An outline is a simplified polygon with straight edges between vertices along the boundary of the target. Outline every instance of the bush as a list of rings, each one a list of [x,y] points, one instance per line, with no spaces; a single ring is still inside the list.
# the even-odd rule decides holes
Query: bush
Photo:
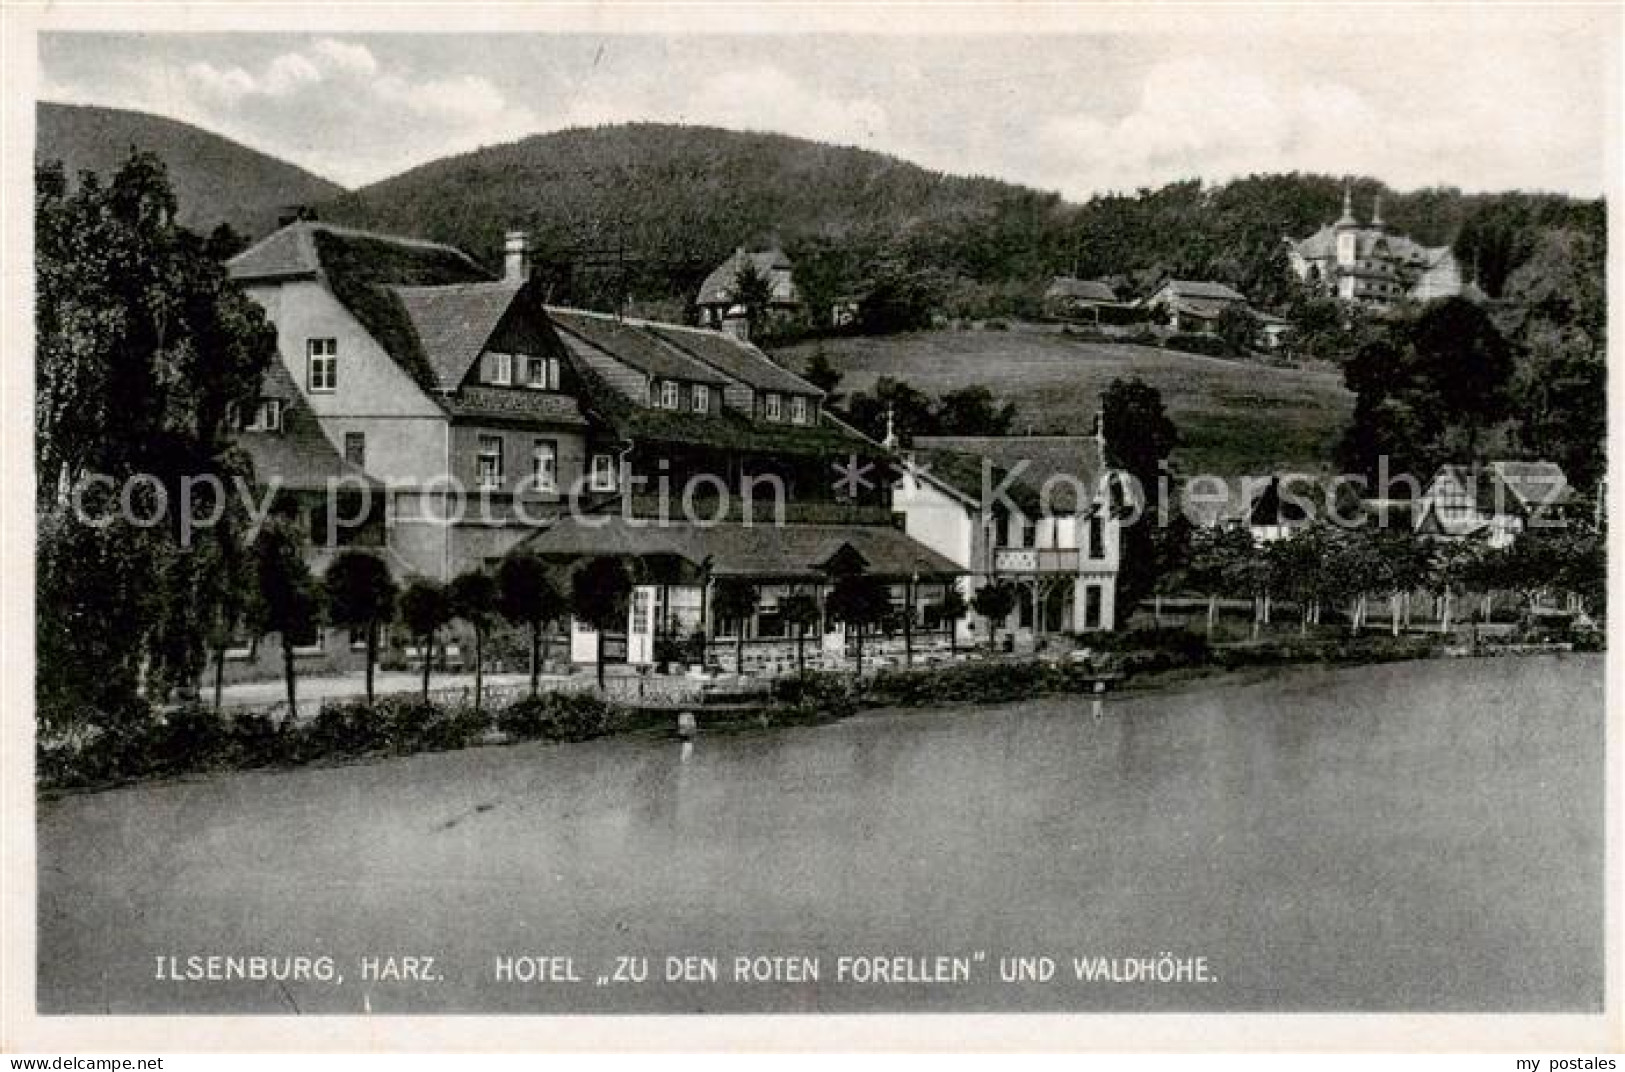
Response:
[[[524,698],[504,709],[496,718],[497,727],[513,738],[557,741],[580,741],[604,735],[612,731],[624,718],[622,710],[608,701],[590,693],[546,693],[533,698]]]
[[[1201,333],[1177,333],[1167,337],[1164,343],[1165,348],[1214,357],[1230,357],[1230,350],[1226,343],[1218,336]]]
[[[377,704],[375,710],[391,751],[401,755],[422,751],[443,751],[460,749],[475,741],[491,727],[492,719],[488,712],[475,710],[471,704],[462,703],[449,707],[443,707],[416,697],[387,697]]]
[[[300,732],[301,758],[312,759],[333,755],[356,755],[385,748],[389,740],[388,727],[373,709],[362,701],[323,704],[316,718]]]
[[[856,713],[859,707],[859,696],[855,682],[845,674],[814,672],[802,677],[783,678],[775,682],[772,691],[773,699],[780,705],[779,714],[783,721],[815,721],[844,718]]]

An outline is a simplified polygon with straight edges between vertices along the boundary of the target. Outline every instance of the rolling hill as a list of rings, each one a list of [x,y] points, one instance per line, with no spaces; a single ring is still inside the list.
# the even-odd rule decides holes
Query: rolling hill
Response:
[[[1284,470],[1321,473],[1330,465],[1331,447],[1351,414],[1352,398],[1335,372],[1275,368],[1135,345],[1086,342],[1041,327],[1018,325],[1007,331],[932,331],[881,337],[833,338],[774,350],[774,358],[799,373],[820,349],[843,377],[838,392],[869,391],[882,374],[899,378],[932,395],[979,383],[1018,405],[1016,432],[1084,434],[1089,428],[1102,391],[1115,378],[1137,376],[1158,389],[1183,439],[1174,459],[1183,475],[1207,473],[1228,477]]]
[[[803,289],[843,285],[877,258],[890,255],[974,276],[987,274],[987,250],[999,249],[997,274],[1040,277],[1052,259],[1068,206],[1058,196],[986,178],[945,175],[878,153],[779,135],[698,127],[640,123],[558,131],[435,161],[338,198],[322,208],[324,217],[339,222],[414,233],[457,245],[484,259],[497,260],[505,229],[528,229],[541,262],[570,260],[578,272],[596,267],[628,272],[633,295],[691,297],[704,275],[739,245],[782,242],[796,261]]]
[[[133,148],[155,152],[165,163],[178,200],[180,223],[205,232],[223,221],[246,236],[259,237],[273,228],[282,205],[322,203],[344,193],[343,188],[294,165],[182,122],[144,113],[117,109],[41,102],[37,105],[36,161],[61,160],[70,178],[86,170],[106,175],[117,169]]]

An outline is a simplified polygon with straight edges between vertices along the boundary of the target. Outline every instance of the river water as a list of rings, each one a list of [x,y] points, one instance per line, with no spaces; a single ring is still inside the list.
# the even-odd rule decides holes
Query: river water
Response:
[[[1231,678],[1092,705],[1086,698],[866,714],[834,725],[702,736],[691,748],[654,733],[565,746],[520,745],[288,772],[212,776],[45,802],[38,823],[41,1012],[1080,1011],[1600,1011],[1603,994],[1603,657],[1561,656],[1292,671],[1254,682]],[[258,955],[264,973],[296,973],[298,956],[332,979],[220,979]],[[753,957],[751,971],[779,981],[735,980],[736,957]]]

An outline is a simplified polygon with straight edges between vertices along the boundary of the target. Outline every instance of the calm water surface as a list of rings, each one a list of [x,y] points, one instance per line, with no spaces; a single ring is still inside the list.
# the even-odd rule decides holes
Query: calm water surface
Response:
[[[47,1012],[380,1012],[1056,1010],[1598,1011],[1602,1004],[1604,712],[1600,655],[1296,671],[1268,681],[1107,700],[1097,720],[1087,699],[873,714],[828,726],[702,737],[692,749],[649,735],[567,746],[489,748],[320,770],[222,776],[73,797],[40,808],[40,1008]],[[255,954],[331,956],[344,982],[157,981],[156,957]],[[860,984],[836,979],[838,956],[966,957],[967,982]],[[1212,981],[1159,984],[1077,981],[1071,958],[1154,957],[1205,958]],[[736,984],[730,974],[739,953],[814,958],[819,980]],[[496,978],[498,957],[563,957],[580,981],[510,982]],[[360,979],[362,956],[434,957],[429,980]],[[716,957],[718,982],[665,982],[671,957]],[[1001,982],[1004,957],[1053,958],[1050,981]],[[647,965],[648,982],[596,984],[624,955]]]

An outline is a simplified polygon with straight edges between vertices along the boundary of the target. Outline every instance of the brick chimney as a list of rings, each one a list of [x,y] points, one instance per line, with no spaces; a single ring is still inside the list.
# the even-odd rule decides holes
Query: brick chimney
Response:
[[[511,282],[523,282],[529,274],[528,233],[519,229],[506,232],[504,247],[504,280]]]

